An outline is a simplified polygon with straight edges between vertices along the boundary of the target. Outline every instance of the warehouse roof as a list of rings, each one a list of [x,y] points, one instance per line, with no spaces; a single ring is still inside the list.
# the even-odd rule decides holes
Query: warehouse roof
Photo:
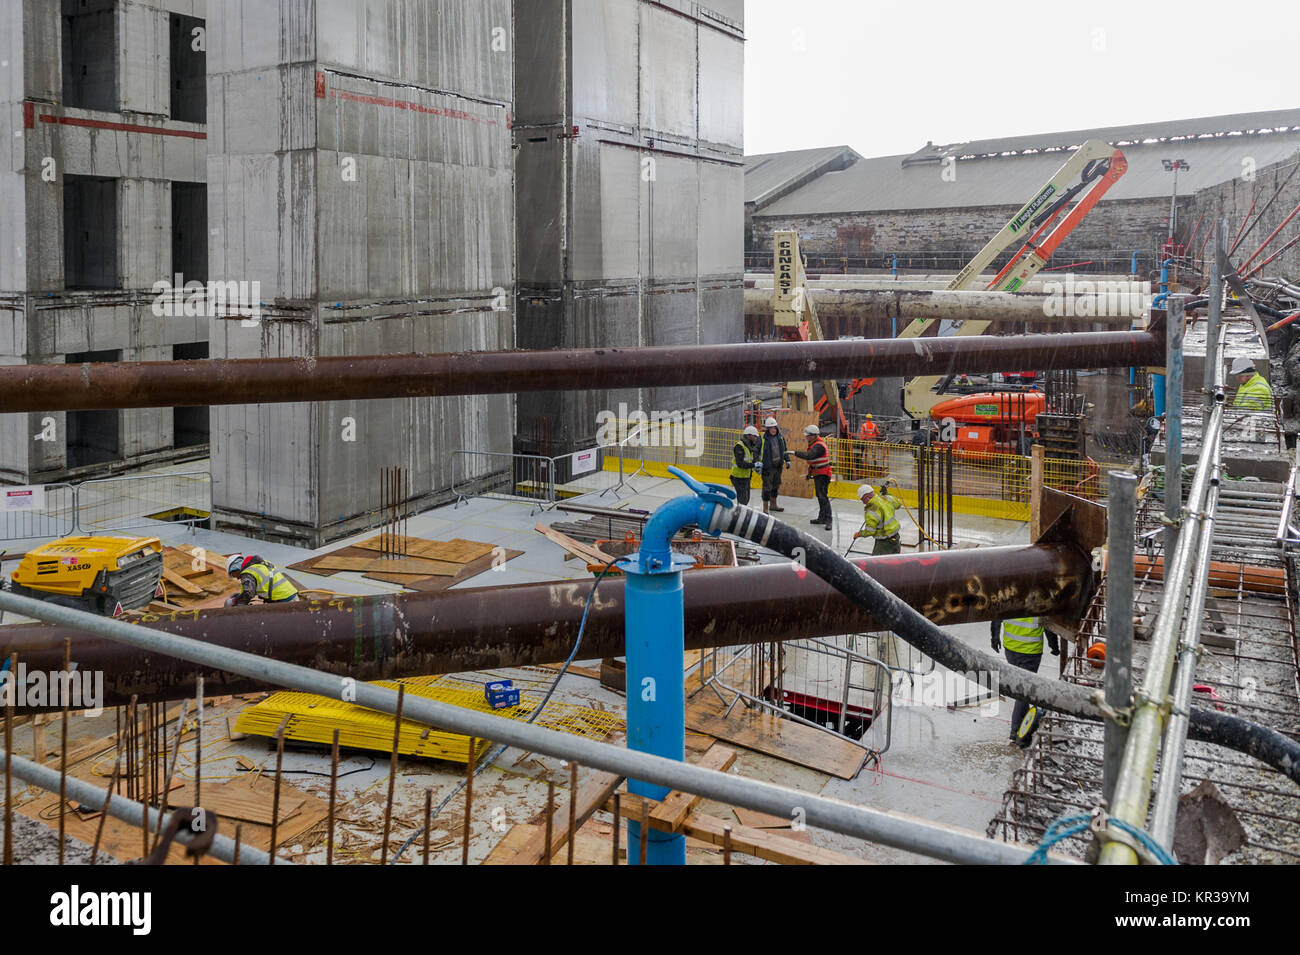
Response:
[[[1125,176],[1106,194],[1106,201],[1169,196],[1172,188],[1172,175],[1163,169],[1162,158],[1186,159],[1190,168],[1179,173],[1179,193],[1189,193],[1288,158],[1300,151],[1300,109],[1155,123],[1147,125],[1080,130],[925,147],[912,154],[863,159],[842,171],[823,174],[764,208],[760,215],[793,215],[1021,204],[1055,173],[1073,149],[1089,138],[1101,139],[1121,147],[1130,166]],[[956,158],[955,176],[943,177],[945,156]]]
[[[862,158],[848,146],[833,146],[774,153],[745,156],[744,172],[745,203],[760,208],[806,182],[820,173],[842,169]]]

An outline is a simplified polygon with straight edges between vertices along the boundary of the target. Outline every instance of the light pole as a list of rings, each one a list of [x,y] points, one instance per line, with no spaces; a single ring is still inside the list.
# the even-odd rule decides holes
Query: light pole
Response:
[[[1161,159],[1162,164],[1165,171],[1173,171],[1174,175],[1173,191],[1171,201],[1171,210],[1169,220],[1168,243],[1170,255],[1172,255],[1175,232],[1176,216],[1177,182],[1178,170],[1190,170],[1189,164],[1184,159]]]

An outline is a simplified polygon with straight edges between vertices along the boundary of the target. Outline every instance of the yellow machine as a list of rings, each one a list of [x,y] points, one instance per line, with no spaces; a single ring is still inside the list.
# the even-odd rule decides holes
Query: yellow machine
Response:
[[[109,536],[72,536],[53,541],[29,552],[11,575],[11,590],[17,594],[106,615],[114,615],[117,611],[146,607],[157,593],[163,569],[162,546],[158,538],[133,538]]]

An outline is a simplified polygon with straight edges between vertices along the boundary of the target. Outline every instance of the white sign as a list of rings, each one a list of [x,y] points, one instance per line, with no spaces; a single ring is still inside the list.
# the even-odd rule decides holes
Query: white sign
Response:
[[[45,490],[43,486],[29,486],[25,487],[11,487],[0,489],[0,511],[41,510],[45,509]]]
[[[590,472],[596,470],[598,457],[598,449],[594,448],[587,450],[579,451],[572,454],[572,474],[576,475]]]

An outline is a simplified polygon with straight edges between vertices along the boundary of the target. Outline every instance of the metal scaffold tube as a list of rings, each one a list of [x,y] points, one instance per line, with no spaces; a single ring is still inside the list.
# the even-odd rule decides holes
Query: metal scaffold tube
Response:
[[[1163,335],[1141,331],[1109,331],[999,337],[983,336],[845,341],[818,341],[561,350],[202,360],[153,362],[20,365],[0,367],[0,413],[190,406],[197,400],[208,406],[239,404],[524,393],[547,391],[759,383],[782,380],[847,379],[864,376],[944,375],[1012,367],[1031,367],[1040,370],[1158,365],[1163,359]]]
[[[403,701],[403,719],[544,754],[737,806],[792,819],[801,813],[808,825],[951,862],[975,864],[1019,864],[1029,860],[1030,848],[990,840],[977,834],[891,812],[884,812],[616,746],[530,724],[418,697],[409,697]],[[352,702],[365,708],[396,715],[398,708],[398,692],[263,657],[254,656],[81,611],[7,593],[0,593],[0,608],[88,632],[148,653],[174,656],[211,669],[243,674],[265,685],[276,685]],[[1056,854],[1050,862],[1074,861]]]
[[[1173,672],[1185,621],[1193,614],[1184,646],[1190,645],[1194,656],[1201,611],[1194,606],[1196,587],[1202,576],[1208,581],[1211,480],[1218,473],[1224,413],[1221,354],[1216,352],[1216,401],[1203,429],[1198,465],[1182,515],[1181,524],[1152,632],[1148,662],[1135,704],[1121,767],[1109,813],[1138,830],[1145,826],[1151,794],[1151,787]],[[1135,864],[1139,858],[1132,848],[1117,841],[1106,841],[1098,860],[1103,864]],[[1168,767],[1174,805],[1165,807],[1172,836],[1172,817],[1176,804],[1181,766]],[[1190,708],[1190,679],[1187,699],[1175,702],[1171,729]],[[1167,503],[1171,494],[1168,470],[1165,491]],[[1176,312],[1181,320],[1181,309],[1170,308],[1171,326]],[[1188,724],[1183,717],[1181,729],[1184,740]]]

